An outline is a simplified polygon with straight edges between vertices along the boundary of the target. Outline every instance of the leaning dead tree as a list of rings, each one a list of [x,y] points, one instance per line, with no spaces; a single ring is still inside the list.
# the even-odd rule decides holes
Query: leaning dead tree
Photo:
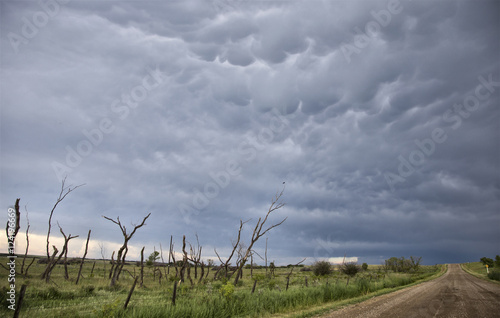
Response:
[[[49,240],[51,232],[51,223],[53,215],[54,212],[59,203],[62,202],[67,195],[76,189],[84,185],[84,184],[79,185],[75,187],[71,188],[71,185],[66,187],[65,186],[66,178],[64,178],[61,183],[61,189],[58,197],[50,213],[48,223],[48,229],[46,241],[46,254],[48,263],[50,263],[51,255],[50,257],[49,246]]]
[[[111,287],[115,285],[119,278],[121,272],[125,263],[125,259],[128,251],[128,243],[129,241],[135,233],[137,229],[145,225],[145,222],[151,214],[150,212],[143,220],[140,225],[135,225],[133,230],[129,235],[125,226],[121,224],[119,217],[115,220],[105,216],[102,217],[118,225],[121,231],[124,238],[124,243],[120,248],[117,253],[115,264],[110,273],[111,280],[110,285]]]
[[[281,221],[268,227],[264,229],[269,216],[274,212],[278,210],[286,204],[280,200],[283,196],[284,188],[281,192],[276,194],[272,201],[267,213],[264,219],[260,218],[259,219],[254,229],[251,240],[245,252],[240,255],[242,255],[238,261],[237,265],[236,276],[234,280],[234,286],[238,283],[244,266],[248,258],[251,255],[253,246],[258,240],[258,239],[264,235],[272,229],[280,225],[285,222],[287,218],[285,218]]]
[[[29,246],[29,234],[30,224],[28,215],[28,211],[26,206],[25,204],[26,218],[27,222],[26,237],[26,247],[25,252],[22,263],[21,268],[21,274],[22,274],[26,277],[28,277],[28,271],[31,266],[35,260],[35,259],[33,256],[31,263],[27,265],[26,269],[24,269],[26,259],[28,254]]]
[[[88,246],[91,232],[90,228],[89,230],[86,242],[84,254],[81,260],[79,269],[75,284],[77,285],[82,274],[81,274],[84,262],[88,251]],[[95,266],[95,263],[94,264]]]
[[[69,241],[70,240],[79,236],[71,236],[71,234],[68,236],[66,236],[59,224],[58,222],[57,224],[60,229],[60,232],[63,234],[65,242],[64,244],[65,248],[64,255],[64,259],[63,263],[64,265],[64,269],[65,273],[64,274],[64,278],[67,280],[69,280],[69,275],[67,265],[67,260],[68,248],[67,248]]]
[[[60,231],[64,238],[64,243],[63,248],[57,259],[57,261],[55,258],[58,252],[57,247],[53,246],[54,251],[51,257],[50,257],[45,270],[41,277],[41,279],[46,279],[44,280],[48,283],[49,282],[51,273],[55,266],[61,259],[63,256],[67,255],[68,245],[69,241],[74,238],[79,237],[77,236],[71,236],[71,234],[70,233],[67,237],[65,234],[62,229],[58,224]],[[66,269],[66,274],[67,272],[67,267]]]
[[[233,247],[233,248],[229,256],[224,263],[222,260],[215,248],[214,247],[214,251],[218,258],[221,264],[218,269],[215,273],[213,278],[214,280],[218,278],[220,278],[220,271],[224,269],[224,275],[227,279],[230,275],[229,274],[229,267],[231,263],[230,262],[234,255],[240,245],[241,236],[241,232],[244,224],[248,222],[250,220],[248,220],[244,222],[240,219],[240,224],[238,232],[237,241],[232,243]]]

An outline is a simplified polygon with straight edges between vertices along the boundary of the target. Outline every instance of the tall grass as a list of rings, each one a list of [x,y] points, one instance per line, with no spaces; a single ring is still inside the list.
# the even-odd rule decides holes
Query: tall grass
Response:
[[[198,293],[190,298],[180,298],[174,307],[168,300],[152,303],[147,306],[138,306],[130,308],[127,317],[155,317],[159,318],[166,317],[205,317],[213,318],[236,317],[258,317],[297,310],[333,301],[338,301],[352,298],[385,288],[392,288],[412,283],[419,279],[432,275],[432,273],[411,276],[399,274],[391,274],[381,281],[371,281],[367,278],[362,278],[347,286],[343,280],[342,283],[324,284],[307,288],[303,287],[292,288],[287,291],[271,290],[263,288],[254,294],[247,290],[241,290],[228,299],[216,293],[211,295],[204,293]],[[123,310],[117,310],[116,317],[124,315]]]
[[[96,270],[90,275],[91,263],[84,267],[84,277],[79,285],[75,285],[73,280],[64,280],[62,268],[56,267],[52,275],[53,281],[48,285],[38,277],[43,268],[42,264],[33,268],[33,276],[28,279],[20,277],[16,279],[17,287],[27,282],[28,286],[21,313],[21,317],[165,317],[260,317],[272,314],[299,310],[329,302],[343,300],[363,295],[377,290],[405,285],[434,274],[439,268],[427,268],[425,272],[417,274],[388,274],[378,271],[367,271],[350,280],[347,286],[347,277],[337,271],[326,277],[318,277],[305,272],[296,271],[290,280],[290,289],[286,290],[286,276],[290,269],[276,269],[276,277],[271,279],[265,278],[265,270],[254,270],[254,278],[258,279],[257,289],[251,294],[253,283],[248,271],[244,271],[244,278],[237,287],[229,286],[223,282],[207,280],[193,287],[187,282],[180,285],[177,289],[176,305],[172,306],[173,282],[165,278],[161,284],[154,280],[150,272],[146,275],[143,288],[136,288],[126,311],[122,308],[133,280],[130,275],[123,275],[115,288],[109,288],[109,281],[105,272]],[[0,271],[0,292],[6,292],[6,272]],[[2,302],[0,316],[10,316],[11,312],[7,308],[7,304]],[[305,287],[305,277],[308,277],[309,287]],[[133,274],[134,266],[127,267]]]

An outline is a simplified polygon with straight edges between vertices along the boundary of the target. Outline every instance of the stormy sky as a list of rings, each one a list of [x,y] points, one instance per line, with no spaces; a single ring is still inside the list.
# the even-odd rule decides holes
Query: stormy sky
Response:
[[[130,243],[129,259],[137,259],[143,245],[147,254],[169,244],[171,234],[179,252],[183,235],[194,245],[198,234],[204,257],[215,259],[214,247],[225,258],[236,238],[240,220],[246,221],[241,241],[248,245],[256,221],[265,215],[274,196],[283,190],[284,207],[270,214],[268,225],[288,219],[261,239],[254,249],[263,256],[267,237],[269,259],[285,265],[307,257],[307,264],[319,259],[337,260],[345,255],[375,265],[392,256],[422,256],[425,264],[474,261],[499,254],[500,229],[500,4],[496,1],[251,1],[222,0],[204,1],[42,1],[1,1],[1,117],[0,204],[6,221],[8,208],[21,197],[21,234],[17,241],[18,252],[24,252],[27,209],[31,226],[30,253],[44,254],[48,215],[61,190],[61,181],[66,177],[66,186],[84,185],[68,195],[54,211],[52,244],[61,244],[56,220],[67,233],[81,237],[70,242],[70,255],[81,256],[88,229],[92,229],[90,257],[110,256],[122,239],[120,229],[101,215],[120,219],[129,231],[151,212],[146,226],[138,230]],[[0,243],[5,251],[5,236]]]

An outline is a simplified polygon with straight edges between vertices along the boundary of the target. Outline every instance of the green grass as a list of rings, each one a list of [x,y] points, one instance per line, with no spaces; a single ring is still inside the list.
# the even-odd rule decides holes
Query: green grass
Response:
[[[82,278],[79,285],[75,285],[74,281],[79,265],[69,265],[70,280],[63,279],[64,269],[62,265],[57,265],[52,274],[52,282],[47,284],[39,278],[45,265],[35,263],[30,270],[30,278],[16,277],[17,292],[22,284],[28,285],[20,317],[59,317],[63,316],[80,317],[264,317],[272,315],[306,311],[311,308],[365,296],[397,288],[431,277],[438,271],[441,267],[425,266],[416,274],[385,273],[376,266],[370,266],[368,271],[360,273],[347,284],[347,277],[336,271],[326,277],[316,277],[310,272],[302,272],[296,267],[291,277],[288,290],[286,290],[286,277],[290,270],[286,268],[277,268],[275,277],[270,279],[265,277],[265,269],[254,270],[254,277],[259,277],[255,294],[251,293],[253,283],[249,269],[245,269],[243,278],[238,286],[233,288],[220,281],[212,281],[214,271],[211,271],[208,279],[192,287],[188,281],[179,285],[177,292],[176,306],[172,306],[173,281],[163,278],[160,286],[157,279],[153,281],[152,269],[146,267],[143,288],[137,285],[126,312],[122,308],[133,280],[133,274],[139,275],[139,267],[131,265],[123,267],[132,274],[122,272],[117,288],[109,288],[109,281],[103,269],[104,263],[97,260],[92,278],[90,272],[94,261],[85,262]],[[7,287],[7,271],[0,267],[0,289],[4,292]],[[3,302],[0,309],[0,316],[12,315]],[[306,276],[308,280],[308,287],[304,287]],[[0,258],[5,265],[6,258]],[[194,270],[190,271],[194,279]],[[111,268],[108,263],[105,268]],[[172,269],[171,275],[176,271]]]
[[[463,269],[468,273],[476,277],[492,282],[499,284],[500,284],[500,282],[490,279],[488,276],[486,268],[481,262],[470,262],[472,263],[467,263],[461,264],[462,269]],[[497,273],[500,269],[490,268],[489,268],[489,272],[491,273],[496,271]]]

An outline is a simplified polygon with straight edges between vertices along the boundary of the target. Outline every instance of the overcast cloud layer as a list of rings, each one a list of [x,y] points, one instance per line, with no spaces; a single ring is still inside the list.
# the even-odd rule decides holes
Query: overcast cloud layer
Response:
[[[197,233],[207,258],[214,258],[213,246],[225,257],[237,233],[240,219],[249,220],[244,239],[247,243],[257,219],[265,214],[274,195],[284,187],[285,206],[269,219],[272,223],[288,217],[283,225],[269,232],[269,258],[281,264],[347,255],[375,265],[392,256],[422,256],[426,264],[473,261],[500,254],[500,142],[500,6],[498,1],[179,1],[5,1],[1,1],[1,208],[6,212],[19,196],[23,207],[27,204],[34,239],[32,253],[43,253],[49,212],[59,193],[62,178],[67,174],[67,185],[86,184],[68,196],[53,215],[67,233],[84,237],[92,229],[92,258],[101,256],[97,242],[105,242],[108,257],[122,238],[118,227],[100,216],[119,217],[130,228],[151,211],[151,217],[133,238],[129,259],[137,258],[140,247],[167,246],[172,234],[178,249],[183,235],[194,244]],[[82,240],[69,246],[74,256],[81,255]],[[266,243],[264,237],[255,250],[262,252]],[[26,229],[24,215],[21,232]]]

